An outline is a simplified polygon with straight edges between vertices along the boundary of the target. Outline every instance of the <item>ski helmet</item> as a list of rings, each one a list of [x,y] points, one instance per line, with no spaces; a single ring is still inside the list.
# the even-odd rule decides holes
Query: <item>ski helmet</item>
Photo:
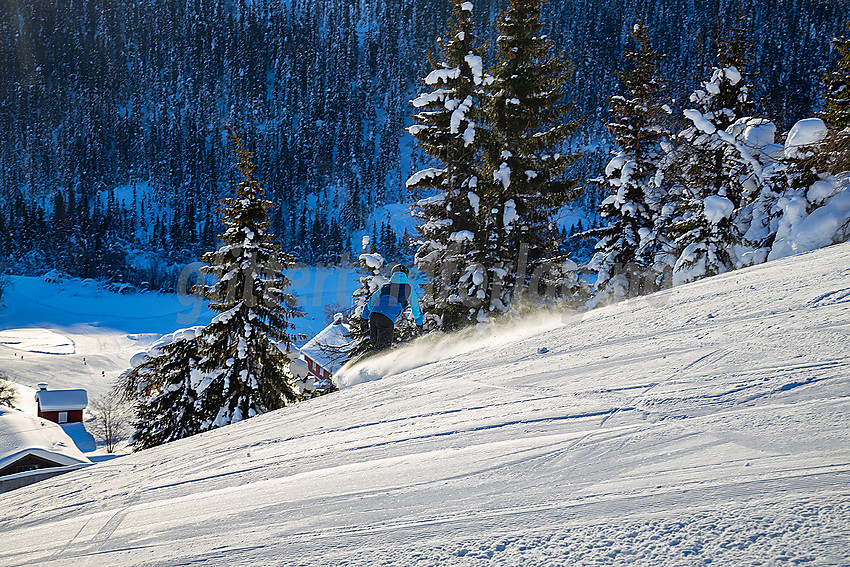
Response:
[[[391,273],[391,275],[397,272],[401,272],[405,274],[405,275],[409,275],[409,272],[407,267],[401,264],[397,264],[392,268]]]

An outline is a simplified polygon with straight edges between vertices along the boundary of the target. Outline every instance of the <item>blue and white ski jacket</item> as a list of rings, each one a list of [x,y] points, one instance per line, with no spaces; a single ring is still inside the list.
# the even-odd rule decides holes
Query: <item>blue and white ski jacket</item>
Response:
[[[394,321],[398,318],[407,307],[411,308],[415,324],[421,326],[423,322],[423,317],[416,293],[408,282],[407,275],[399,271],[392,274],[390,283],[385,284],[372,295],[365,306],[361,315],[361,319],[368,319],[371,313],[379,313]]]

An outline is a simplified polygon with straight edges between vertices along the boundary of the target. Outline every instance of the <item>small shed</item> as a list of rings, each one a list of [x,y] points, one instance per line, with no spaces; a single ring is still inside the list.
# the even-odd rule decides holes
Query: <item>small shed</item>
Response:
[[[326,327],[299,349],[307,367],[309,374],[321,380],[330,380],[332,376],[344,363],[348,356],[348,350],[352,341],[349,328],[343,321],[342,314],[337,314],[331,324]]]
[[[83,423],[83,411],[88,405],[87,391],[83,389],[48,390],[46,384],[42,383],[35,395],[38,416],[58,424]]]

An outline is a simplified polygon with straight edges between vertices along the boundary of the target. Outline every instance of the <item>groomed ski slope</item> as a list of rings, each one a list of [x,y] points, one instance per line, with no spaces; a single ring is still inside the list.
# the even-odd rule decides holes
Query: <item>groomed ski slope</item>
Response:
[[[721,276],[584,314],[539,316],[502,329],[491,336],[464,335],[424,340],[347,375],[342,391],[190,439],[90,467],[0,496],[0,563],[4,565],[159,565],[406,565],[849,565],[850,549],[850,245],[842,245]]]

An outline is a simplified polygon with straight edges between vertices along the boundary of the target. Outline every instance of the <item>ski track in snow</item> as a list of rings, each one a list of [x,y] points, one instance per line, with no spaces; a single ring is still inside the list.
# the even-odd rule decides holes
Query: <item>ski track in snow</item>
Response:
[[[425,337],[407,348],[365,362],[368,380],[355,379],[339,392],[196,437],[121,458],[0,496],[0,565],[22,565],[304,565],[548,565],[850,565],[850,290],[847,286],[850,245],[842,245],[721,276],[581,314],[542,315],[484,336]]]

